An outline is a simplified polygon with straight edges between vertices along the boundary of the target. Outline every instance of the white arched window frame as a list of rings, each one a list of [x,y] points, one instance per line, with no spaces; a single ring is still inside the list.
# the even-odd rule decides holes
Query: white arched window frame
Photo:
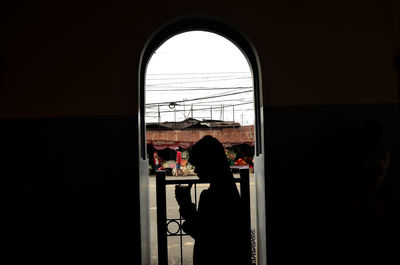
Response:
[[[163,27],[150,37],[145,46],[141,55],[139,69],[138,121],[139,151],[139,166],[140,200],[141,243],[142,264],[150,264],[150,248],[149,193],[148,166],[146,144],[145,107],[145,78],[147,66],[154,52],[165,42],[172,37],[178,34],[191,31],[204,31],[214,33],[226,38],[239,48],[247,60],[251,70],[253,79],[255,120],[255,166],[256,188],[257,220],[257,254],[258,264],[266,264],[266,239],[265,198],[265,172],[264,131],[261,72],[258,56],[255,49],[249,40],[241,33],[233,27],[216,19],[202,16],[203,17],[195,17],[179,19],[168,24]]]

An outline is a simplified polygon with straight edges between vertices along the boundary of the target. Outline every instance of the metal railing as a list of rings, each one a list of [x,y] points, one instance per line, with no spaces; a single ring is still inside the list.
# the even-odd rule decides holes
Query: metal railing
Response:
[[[166,185],[193,184],[194,188],[194,203],[197,210],[197,203],[198,205],[197,196],[197,184],[210,184],[207,182],[201,181],[198,179],[191,179],[187,178],[183,179],[173,179],[167,180],[165,170],[156,171],[156,192],[157,214],[157,227],[158,249],[158,265],[168,265],[168,237],[179,237],[180,245],[180,257],[181,265],[183,265],[183,253],[182,238],[189,235],[183,232],[182,225],[184,220],[180,215],[176,218],[167,218],[166,191]],[[240,170],[240,178],[235,178],[235,183],[240,183],[240,194],[243,205],[245,205],[246,223],[248,227],[248,231],[250,231],[250,196],[249,173],[249,168],[244,168]],[[168,227],[172,224],[176,224],[178,228],[176,231],[170,231]],[[248,242],[249,246],[252,243]]]

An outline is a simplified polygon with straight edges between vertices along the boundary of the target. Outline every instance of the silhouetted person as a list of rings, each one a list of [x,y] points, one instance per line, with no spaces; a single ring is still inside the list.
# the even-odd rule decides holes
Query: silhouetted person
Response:
[[[245,216],[242,203],[222,145],[217,139],[210,136],[205,136],[195,144],[192,148],[189,159],[190,163],[195,166],[195,170],[200,180],[210,182],[210,187],[206,190],[202,191],[199,201],[198,209],[195,209],[195,205],[191,202],[190,191],[191,186],[187,187],[176,186],[175,193],[177,201],[180,206],[180,211],[182,216],[185,220],[182,227],[184,231],[195,239],[193,255],[194,265],[235,264],[246,265],[250,263],[250,247],[248,243],[250,235],[249,227],[246,227]]]
[[[349,194],[349,204],[351,213],[350,220],[352,223],[352,228],[350,232],[354,251],[352,259],[354,264],[398,264],[398,258],[395,258],[398,246],[398,238],[399,234],[398,201],[394,194],[391,186],[385,179],[390,163],[390,155],[388,149],[384,146],[382,138],[382,129],[378,122],[372,121],[366,121],[363,126],[361,136],[360,173]]]

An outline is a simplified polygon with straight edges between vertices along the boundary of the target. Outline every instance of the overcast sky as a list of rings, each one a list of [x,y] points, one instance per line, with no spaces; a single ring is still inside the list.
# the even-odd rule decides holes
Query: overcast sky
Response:
[[[245,125],[254,124],[252,78],[250,69],[246,59],[238,48],[228,40],[216,34],[202,31],[193,31],[177,35],[168,40],[156,50],[149,62],[146,74],[146,122],[158,122],[158,109],[160,109],[160,121],[179,121],[192,116],[197,119],[222,119],[228,121],[234,120]],[[171,109],[168,104],[175,101],[178,105]]]

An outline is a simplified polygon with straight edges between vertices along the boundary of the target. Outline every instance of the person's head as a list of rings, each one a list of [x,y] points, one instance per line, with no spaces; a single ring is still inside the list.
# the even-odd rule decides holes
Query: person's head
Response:
[[[218,181],[219,180],[223,181],[224,176],[228,173],[230,173],[229,163],[226,157],[225,150],[222,144],[215,138],[209,135],[206,135],[192,146],[189,158],[189,162],[195,167],[195,173],[197,173],[199,178],[212,182]]]

